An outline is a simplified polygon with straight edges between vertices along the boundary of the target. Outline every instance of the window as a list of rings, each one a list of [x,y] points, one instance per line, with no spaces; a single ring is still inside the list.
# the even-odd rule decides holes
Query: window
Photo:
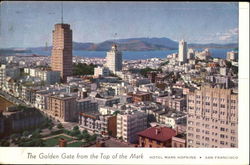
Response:
[[[225,136],[226,135],[222,134],[221,133],[220,138],[225,138]]]
[[[221,104],[220,106],[221,108],[225,108],[225,104]]]
[[[224,141],[220,141],[220,144],[223,145],[224,145]]]
[[[236,141],[236,138],[235,137],[231,137],[232,142],[233,141]]]

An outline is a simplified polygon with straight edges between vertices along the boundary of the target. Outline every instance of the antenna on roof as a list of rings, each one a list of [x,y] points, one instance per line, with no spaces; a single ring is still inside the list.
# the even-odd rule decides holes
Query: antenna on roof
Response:
[[[113,40],[114,44],[113,42],[114,45],[117,39],[117,33],[115,33],[114,36],[114,42]]]
[[[61,1],[61,22],[63,25],[63,1]]]

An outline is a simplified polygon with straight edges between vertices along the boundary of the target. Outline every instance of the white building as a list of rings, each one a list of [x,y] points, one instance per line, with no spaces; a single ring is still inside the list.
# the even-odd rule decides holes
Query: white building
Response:
[[[201,60],[209,60],[207,59],[211,57],[211,52],[210,54],[209,49],[206,48],[204,51],[198,52],[195,53],[195,57]]]
[[[104,76],[109,76],[109,69],[105,67],[101,67],[99,66],[95,68],[94,69],[94,75],[95,77]]]
[[[139,140],[138,139],[137,133],[146,129],[147,127],[147,114],[143,112],[139,111],[130,111],[128,110],[122,114],[118,114],[117,117],[117,138],[120,138],[127,142],[131,143],[135,143]]]
[[[226,76],[228,71],[229,70],[225,67],[221,68],[220,69],[220,74],[224,76]]]
[[[236,61],[238,58],[238,52],[232,51],[228,52],[227,51],[227,55],[226,60],[231,61]]]
[[[122,54],[119,50],[118,52],[117,45],[114,44],[109,52],[107,52],[106,60],[107,62],[106,61],[106,66],[108,67],[110,71],[114,73],[118,71],[121,71],[122,69]]]
[[[20,68],[8,66],[4,65],[1,65],[0,70],[0,85],[2,86],[5,81],[7,80],[4,80],[8,77],[12,78],[13,79],[17,79],[20,75]]]
[[[54,84],[58,82],[60,82],[60,73],[59,71],[43,70],[35,68],[24,68],[24,72],[28,74],[32,77],[40,78],[43,81],[47,84]]]
[[[195,55],[195,53],[194,49],[190,48],[189,47],[187,55],[187,59],[194,59]]]
[[[183,40],[182,39],[179,43],[179,48],[178,57],[178,61],[182,63],[186,63],[187,57],[187,43]]]

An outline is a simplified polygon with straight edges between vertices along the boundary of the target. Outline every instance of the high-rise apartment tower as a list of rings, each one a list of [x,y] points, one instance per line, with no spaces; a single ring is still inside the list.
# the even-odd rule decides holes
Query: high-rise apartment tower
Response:
[[[182,39],[179,43],[179,48],[178,57],[178,61],[182,63],[186,63],[187,59],[187,42],[186,42],[183,40]]]
[[[64,81],[66,81],[67,76],[71,76],[72,74],[72,31],[69,24],[65,24],[61,23],[62,24],[56,24],[55,26],[55,30],[53,30],[53,44],[51,62],[52,70],[55,71],[60,71],[61,79]]]
[[[119,50],[118,52],[117,45],[114,44],[109,52],[107,52],[106,60],[107,62],[106,61],[106,66],[108,67],[110,71],[114,73],[118,71],[121,71],[122,69],[122,54]]]
[[[187,130],[187,147],[208,148],[229,148],[238,147],[238,94],[233,93],[231,89],[227,89],[213,88],[205,86],[200,89],[202,90],[196,90],[188,94],[188,107]]]

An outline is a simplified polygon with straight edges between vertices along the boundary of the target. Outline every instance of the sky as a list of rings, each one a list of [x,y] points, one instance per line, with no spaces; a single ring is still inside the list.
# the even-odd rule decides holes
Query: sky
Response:
[[[189,43],[234,43],[238,42],[238,4],[235,2],[225,2],[221,3],[215,2],[176,2],[105,2],[71,2],[63,1],[63,15],[64,23],[70,24],[73,32],[73,41],[78,42],[92,42],[97,43],[112,39],[132,38],[139,37],[166,37],[176,41],[184,39]],[[17,2],[6,1],[0,3],[0,48],[21,47],[19,48],[45,46],[46,42],[51,46],[52,38],[52,31],[54,28],[54,24],[61,22],[61,7],[62,2],[51,1],[35,2],[29,1]]]

